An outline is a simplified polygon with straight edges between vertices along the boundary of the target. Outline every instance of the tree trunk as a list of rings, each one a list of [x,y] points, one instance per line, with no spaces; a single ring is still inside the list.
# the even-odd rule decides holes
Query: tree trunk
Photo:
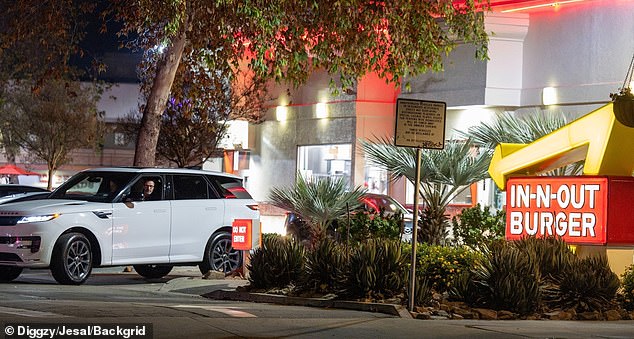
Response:
[[[166,55],[164,59],[160,61],[157,67],[156,74],[143,114],[141,125],[138,135],[136,145],[134,161],[134,166],[145,166],[152,167],[155,163],[155,153],[160,129],[161,115],[165,109],[167,100],[169,96],[176,72],[181,59],[186,41],[186,28],[187,24],[184,24],[178,36],[173,40],[173,44],[166,49]]]
[[[47,190],[51,191],[52,189],[52,184],[54,172],[54,168],[49,162],[48,169],[48,177]]]

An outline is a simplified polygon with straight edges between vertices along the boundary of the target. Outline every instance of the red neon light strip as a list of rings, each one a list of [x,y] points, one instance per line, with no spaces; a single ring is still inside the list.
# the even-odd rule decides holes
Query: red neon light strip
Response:
[[[557,1],[541,4],[532,5],[528,6],[514,8],[510,9],[503,10],[500,12],[505,13],[516,12],[520,11],[533,9],[547,7],[555,7],[571,3],[582,2],[586,0],[567,0],[565,1]]]

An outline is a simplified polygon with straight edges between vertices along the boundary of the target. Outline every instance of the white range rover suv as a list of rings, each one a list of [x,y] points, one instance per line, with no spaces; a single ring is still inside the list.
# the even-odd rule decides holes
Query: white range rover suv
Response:
[[[49,268],[58,283],[79,285],[86,281],[94,267],[133,265],[137,273],[147,278],[159,278],[168,274],[175,265],[198,265],[203,274],[211,270],[228,272],[242,266],[242,252],[231,248],[231,227],[234,219],[252,219],[252,244],[254,249],[259,242],[259,214],[256,203],[244,188],[239,177],[223,173],[185,169],[135,168],[100,168],[81,171],[59,187],[46,199],[12,203],[0,206],[0,281],[11,281],[17,278],[25,268]],[[154,190],[150,196],[143,196],[143,185],[149,182],[154,183]]]

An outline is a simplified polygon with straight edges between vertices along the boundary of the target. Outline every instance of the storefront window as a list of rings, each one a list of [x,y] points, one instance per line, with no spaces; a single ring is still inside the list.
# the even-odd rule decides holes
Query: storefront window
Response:
[[[351,165],[352,149],[351,144],[332,144],[330,145],[324,145],[302,146],[298,146],[298,170],[300,174],[309,180],[313,180],[325,177],[344,177],[349,186],[351,185]]]
[[[372,193],[387,194],[388,182],[387,170],[381,168],[370,166],[365,166],[365,172],[364,185],[367,190]]]

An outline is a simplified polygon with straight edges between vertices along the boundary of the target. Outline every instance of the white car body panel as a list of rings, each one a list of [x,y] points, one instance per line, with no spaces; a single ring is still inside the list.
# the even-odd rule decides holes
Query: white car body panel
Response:
[[[261,234],[259,212],[249,209],[246,205],[244,200],[238,199],[225,199],[225,211],[223,220],[223,224],[231,225],[236,216],[245,216],[237,219],[252,219],[252,234]],[[254,249],[260,247],[260,239],[257,237],[252,237],[252,248]]]
[[[208,240],[215,230],[227,224],[223,224],[224,204],[224,199],[207,199],[203,200],[175,200],[171,201],[174,220],[180,220],[183,221],[174,226],[173,235],[170,240],[171,245],[170,252],[170,258],[172,262],[196,262],[202,260],[202,256]]]
[[[79,227],[87,229],[97,237],[105,240],[100,244],[102,257],[109,255],[112,242],[110,235],[112,224],[111,219],[99,219],[92,211],[110,211],[113,204],[94,203],[71,200],[34,200],[0,206],[0,216],[21,215],[42,215],[58,213],[59,217],[50,221],[9,226],[0,226],[2,236],[41,236],[40,253],[32,253],[27,249],[18,249],[15,244],[0,244],[0,252],[13,252],[21,258],[24,264],[18,266],[31,267],[48,267],[54,245],[60,235],[69,229]],[[0,264],[6,264],[10,263],[0,260]]]
[[[169,263],[170,236],[171,230],[171,216],[170,201],[164,201],[141,201],[125,203],[114,203],[113,215],[112,252],[111,265],[147,264],[152,263]]]

